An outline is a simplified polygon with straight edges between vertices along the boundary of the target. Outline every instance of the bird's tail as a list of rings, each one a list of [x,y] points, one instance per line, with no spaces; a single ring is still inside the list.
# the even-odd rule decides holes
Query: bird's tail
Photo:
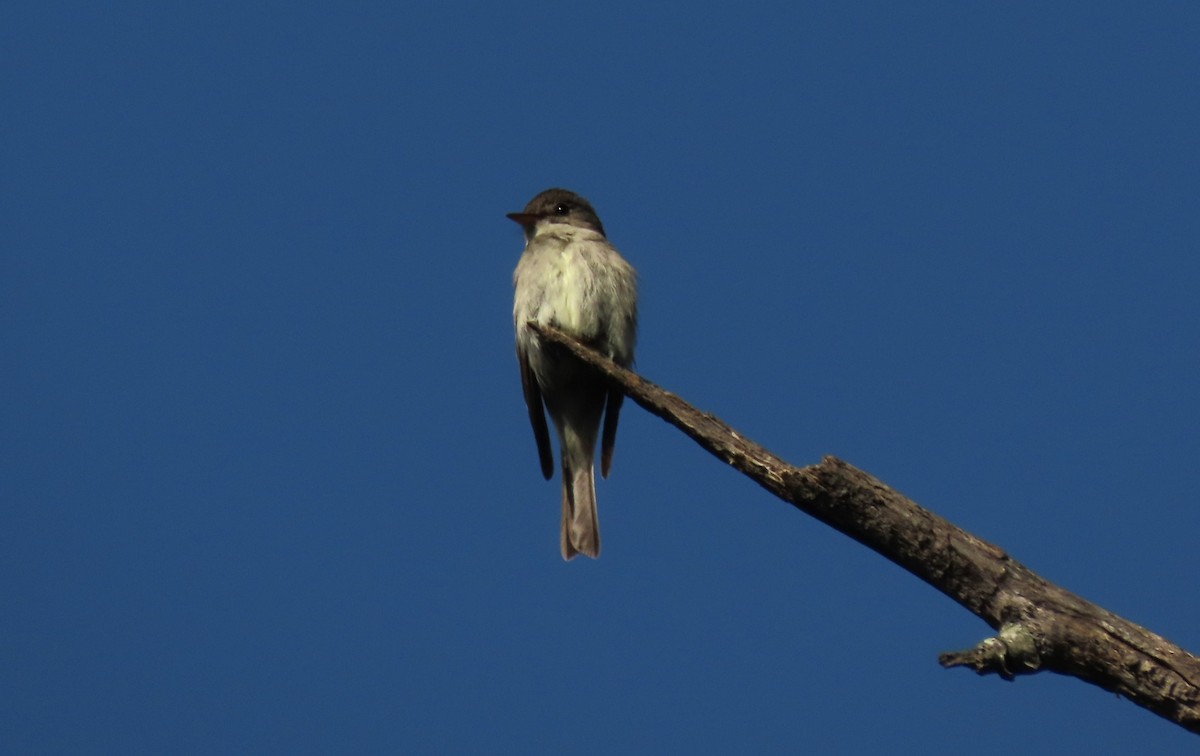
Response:
[[[569,560],[579,553],[595,559],[599,556],[600,541],[594,483],[593,450],[590,444],[573,444],[568,441],[564,446],[562,456],[562,522],[560,546],[563,558]]]

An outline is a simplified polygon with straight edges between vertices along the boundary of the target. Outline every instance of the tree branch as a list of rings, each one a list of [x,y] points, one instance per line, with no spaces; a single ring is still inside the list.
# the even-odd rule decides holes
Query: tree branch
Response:
[[[1044,671],[1074,676],[1119,695],[1195,733],[1200,734],[1200,659],[1169,641],[1043,579],[1000,549],[922,508],[869,475],[834,457],[825,457],[819,464],[795,468],[741,435],[719,420],[557,331],[531,322],[530,326],[544,339],[562,346],[605,375],[639,405],[683,431],[705,449],[800,510],[874,550],[958,602],[999,632],[970,649],[938,656],[943,667],[968,666],[980,674],[996,673],[1004,679]]]

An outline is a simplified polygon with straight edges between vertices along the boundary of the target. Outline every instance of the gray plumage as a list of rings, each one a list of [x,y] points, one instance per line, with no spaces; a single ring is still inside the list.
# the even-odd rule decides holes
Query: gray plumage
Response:
[[[521,212],[508,215],[524,228],[526,245],[514,273],[514,325],[522,385],[545,479],[553,476],[553,462],[543,403],[559,438],[562,470],[562,525],[560,547],[565,560],[581,553],[594,558],[599,554],[600,542],[595,500],[593,458],[602,418],[601,471],[606,478],[609,470],[623,393],[549,343],[545,345],[527,325],[528,321],[553,326],[582,341],[628,368],[633,362],[637,322],[636,272],[607,240],[599,218],[587,200],[565,189],[549,189],[535,196]]]

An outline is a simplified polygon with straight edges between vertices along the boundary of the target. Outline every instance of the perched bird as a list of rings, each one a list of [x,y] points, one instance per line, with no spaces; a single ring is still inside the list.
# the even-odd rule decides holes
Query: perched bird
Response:
[[[528,325],[529,321],[558,328],[627,368],[633,362],[637,323],[636,272],[608,241],[596,212],[585,199],[565,189],[549,189],[535,196],[521,212],[507,215],[524,228],[525,246],[514,274],[514,319],[517,353],[523,392],[538,449],[543,476],[548,480],[553,476],[553,461],[543,402],[558,435],[562,470],[562,513],[560,549],[565,560],[581,553],[593,558],[599,555],[600,544],[594,486],[593,458],[602,415],[601,472],[608,477],[623,394],[599,375],[555,345],[543,342]]]

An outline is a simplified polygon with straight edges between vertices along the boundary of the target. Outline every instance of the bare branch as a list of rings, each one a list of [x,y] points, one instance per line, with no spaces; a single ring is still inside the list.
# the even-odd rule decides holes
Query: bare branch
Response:
[[[922,508],[868,474],[830,456],[815,465],[794,467],[742,436],[714,416],[707,414],[556,330],[529,323],[544,338],[560,345],[604,374],[639,405],[683,431],[710,453],[747,475],[776,496],[879,553],[958,602],[999,632],[971,649],[939,655],[943,667],[968,666],[980,674],[994,673],[1004,678],[1047,671],[1073,676],[1118,694],[1192,732],[1200,734],[1200,659],[1167,640],[1047,581],[994,546]]]

